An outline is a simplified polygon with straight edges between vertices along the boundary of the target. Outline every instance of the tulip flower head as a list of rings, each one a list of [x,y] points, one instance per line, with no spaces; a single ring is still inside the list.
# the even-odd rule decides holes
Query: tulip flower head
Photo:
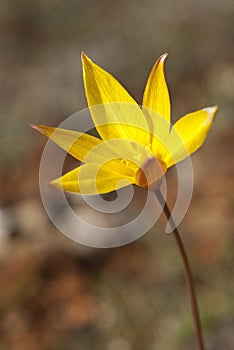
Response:
[[[139,106],[122,85],[110,74],[97,65],[83,53],[82,58],[84,86],[90,113],[100,138],[81,132],[39,125],[30,125],[35,129],[49,138],[71,155],[82,162],[80,166],[51,182],[54,187],[72,192],[86,194],[96,194],[107,193],[125,186],[133,184],[154,192],[159,187],[161,180],[168,168],[184,159],[197,150],[204,143],[217,111],[217,106],[206,108],[184,115],[172,126],[170,122],[170,99],[164,72],[164,65],[167,54],[163,54],[155,63],[147,81],[142,101],[142,106]]]

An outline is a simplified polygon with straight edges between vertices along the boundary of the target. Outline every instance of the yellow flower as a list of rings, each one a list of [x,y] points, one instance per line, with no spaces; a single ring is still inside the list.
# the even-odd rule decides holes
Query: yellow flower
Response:
[[[130,184],[134,184],[153,191],[159,186],[160,180],[169,167],[185,158],[197,150],[203,143],[212,124],[217,110],[217,106],[205,108],[188,114],[179,119],[172,127],[170,123],[170,100],[164,72],[164,65],[167,54],[162,55],[156,62],[149,76],[144,93],[141,108],[119,82],[110,74],[94,63],[83,52],[82,56],[84,85],[89,109],[100,138],[95,137],[85,133],[40,125],[30,125],[35,129],[45,135],[78,160],[83,164],[50,183],[56,187],[68,191],[85,194],[107,193]]]

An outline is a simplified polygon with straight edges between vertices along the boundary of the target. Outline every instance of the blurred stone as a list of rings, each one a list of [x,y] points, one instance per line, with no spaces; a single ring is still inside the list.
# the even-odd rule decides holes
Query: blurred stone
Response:
[[[92,319],[96,327],[103,329],[112,327],[115,324],[117,316],[116,317],[116,312],[115,308],[111,305],[105,302],[102,302],[96,306],[92,315]]]
[[[7,239],[10,235],[15,233],[16,231],[17,224],[16,219],[14,213],[14,208],[12,207],[6,207],[4,208],[0,208],[0,240],[2,241]]]
[[[107,349],[110,350],[132,350],[133,348],[130,342],[127,340],[123,338],[117,338],[113,340],[112,340],[108,346]]]
[[[22,235],[32,239],[38,239],[45,236],[48,232],[48,227],[49,221],[47,216],[41,204],[37,199],[32,198],[28,198],[23,201],[20,201],[15,205],[14,210],[15,218],[17,225],[19,231]]]
[[[15,311],[9,311],[5,316],[2,321],[1,324],[1,328],[5,330],[4,331],[8,332],[12,330],[13,328],[15,331],[15,333],[21,333],[26,331],[28,326],[27,323],[20,313]]]

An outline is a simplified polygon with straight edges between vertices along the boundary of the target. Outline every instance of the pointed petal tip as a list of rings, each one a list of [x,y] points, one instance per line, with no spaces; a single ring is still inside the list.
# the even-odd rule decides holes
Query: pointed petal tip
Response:
[[[160,56],[159,59],[160,62],[164,63],[167,57],[168,57],[168,53],[166,52]]]
[[[84,53],[86,52],[82,51],[81,56],[81,60],[83,64],[86,63],[90,62],[92,60]]]
[[[52,180],[49,184],[50,187],[58,189],[62,189],[62,185],[61,180],[57,178],[57,179]]]
[[[93,65],[94,64],[92,60],[83,52],[82,52],[81,56],[81,60],[82,64],[83,73],[84,75],[86,70],[91,68]]]
[[[31,124],[30,122],[29,126],[33,129],[44,135],[43,131],[40,127],[39,125]]]
[[[36,125],[31,123],[30,122],[29,127],[35,129],[36,127]]]
[[[54,185],[54,181],[56,180],[51,180],[53,181],[49,182],[49,186],[53,188],[57,187]]]
[[[213,119],[216,114],[218,110],[218,106],[216,104],[215,106],[209,107],[204,108],[204,109],[208,114],[208,119],[211,120]]]
[[[216,113],[218,110],[218,106],[216,105],[211,107],[206,107],[205,110],[209,113]]]
[[[168,55],[168,52],[166,52],[164,53],[160,56],[164,58],[164,59],[168,57],[169,53]]]

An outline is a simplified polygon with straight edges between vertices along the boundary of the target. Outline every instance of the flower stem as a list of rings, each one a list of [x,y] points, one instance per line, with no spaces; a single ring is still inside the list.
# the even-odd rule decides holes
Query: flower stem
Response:
[[[178,230],[173,221],[170,210],[166,203],[160,190],[156,190],[155,194],[159,202],[162,206],[165,214],[168,220],[170,220],[171,224],[175,227],[173,231],[173,235],[174,237],[182,260],[185,278],[189,294],[191,306],[194,325],[199,350],[204,350],[204,346],[202,334],[200,318],[198,305],[196,295],[194,284],[193,280],[190,266],[186,251]]]

